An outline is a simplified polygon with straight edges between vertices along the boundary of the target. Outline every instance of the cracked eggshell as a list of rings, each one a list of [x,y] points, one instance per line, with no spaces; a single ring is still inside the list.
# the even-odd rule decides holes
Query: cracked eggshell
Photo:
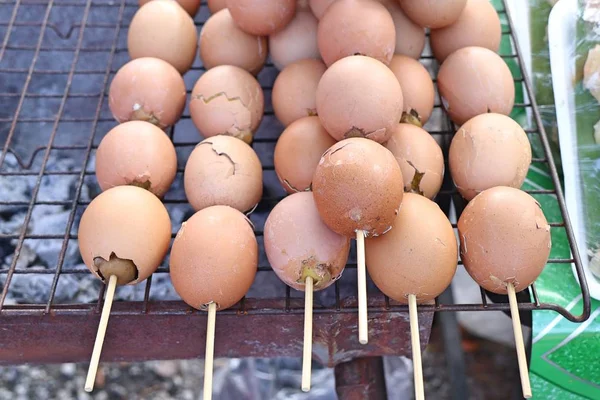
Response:
[[[408,303],[408,295],[414,294],[420,303],[431,301],[445,290],[451,282],[457,267],[458,246],[455,234],[451,224],[446,216],[435,202],[417,194],[407,193],[404,197],[399,212],[394,221],[390,232],[380,237],[368,238],[365,243],[366,265],[370,276],[378,288],[390,298],[403,303]]]
[[[230,307],[239,301],[247,292],[252,284],[256,274],[258,262],[258,245],[252,228],[246,216],[233,208],[225,206],[213,206],[197,212],[187,221],[183,223],[173,243],[170,258],[170,277],[176,291],[186,303],[195,308],[205,310],[210,302],[217,303],[217,310],[222,310]]]
[[[146,4],[138,10],[132,19],[129,28],[127,45],[130,57],[134,59],[145,57],[155,57],[164,60],[175,67],[182,75],[191,68],[196,54],[197,34],[196,28],[193,20],[177,2],[170,0],[153,0]]]
[[[443,62],[449,55],[461,48],[472,46],[484,47],[494,52],[498,51],[501,39],[501,24],[497,13],[493,6],[489,0],[468,0],[464,9],[457,20],[452,24],[440,29],[432,29],[430,35],[430,42],[432,51],[434,55],[439,62]],[[439,0],[436,2],[440,3],[447,0]],[[412,3],[418,3],[413,0]]]
[[[400,123],[390,139],[385,145],[388,150],[390,150],[395,157],[401,169],[404,182],[404,191],[420,194],[430,199],[434,199],[441,187],[444,174],[444,160],[442,151],[440,147],[433,137],[426,131],[416,126],[410,124]]]
[[[197,13],[201,5],[201,0],[177,0],[177,3],[193,18]],[[140,7],[152,0],[139,0],[138,2]]]
[[[398,3],[398,0],[379,0],[388,10],[393,20],[395,28],[396,36],[395,54],[405,55],[414,59],[419,59],[422,52],[425,46],[426,38],[426,34],[424,28],[415,23],[407,17]]]
[[[313,176],[323,153],[337,142],[325,131],[317,117],[313,116],[299,119],[288,126],[278,139],[274,152],[274,165],[277,176],[282,186],[288,193],[292,193],[310,190]]]
[[[475,197],[465,208],[458,222],[461,258],[467,271],[476,282],[486,290],[499,294],[507,294],[507,283],[513,283],[517,292],[526,289],[541,273],[548,259],[551,249],[551,234],[549,225],[538,202],[530,195],[518,189],[499,186],[484,191]]]
[[[226,135],[235,137],[249,144],[261,121],[264,109],[264,97],[262,89],[258,81],[248,72],[238,67],[227,65],[221,65],[213,68],[205,72],[196,83],[192,91],[190,105],[190,112],[193,123],[203,136],[207,138],[217,135]]]
[[[184,171],[184,185],[186,196],[189,202],[196,211],[215,205],[226,205],[243,212],[251,211],[261,199],[263,189],[262,180],[262,168],[259,158],[250,146],[235,138],[228,136],[220,135],[206,139],[196,146],[190,155]]]
[[[430,75],[426,68],[418,61],[407,56],[399,55],[394,55],[389,67],[398,80],[402,89],[403,99],[403,112],[409,115],[417,114],[421,125],[425,124],[431,115],[434,105],[435,91],[433,83]]]
[[[338,0],[329,7],[319,22],[318,31],[318,45],[320,53],[326,65],[330,66],[337,61],[345,57],[355,55],[362,55],[374,58],[387,65],[391,60],[395,50],[396,42],[396,33],[393,20],[387,9],[381,4],[375,1],[353,0]]]
[[[268,53],[267,42],[267,38],[249,34],[241,30],[234,22],[229,11],[226,8],[210,16],[202,28],[199,39],[199,54],[204,66],[209,69],[219,65],[233,65],[244,69],[254,75],[258,74],[263,67]]]
[[[399,0],[399,4],[410,19],[421,26],[434,29],[441,28],[452,24],[456,22],[465,8],[468,0],[430,0],[426,1],[420,0]]]
[[[207,5],[209,9],[212,14],[216,13],[221,10],[227,8],[226,4],[226,0],[207,0]]]
[[[281,70],[289,64],[305,59],[320,59],[320,55],[317,43],[317,33],[318,21],[310,11],[299,11],[287,26],[281,30],[269,36],[269,46],[271,59],[277,68]]]
[[[348,237],[355,237],[356,230],[364,230],[367,237],[381,235],[390,230],[403,198],[402,175],[400,168],[392,153],[380,144],[363,138],[351,138],[339,142],[326,151],[318,165],[313,178],[313,190],[315,201],[321,217],[327,226],[334,231]]]
[[[101,141],[96,153],[96,177],[103,191],[115,186],[126,185],[140,186],[161,198],[168,190],[176,176],[177,166],[177,158],[175,149],[171,141],[164,131],[149,123],[141,121],[131,121],[119,125],[112,129]]]
[[[162,262],[168,250],[171,239],[171,224],[168,212],[165,207],[157,197],[148,191],[134,186],[118,186],[105,191],[92,200],[82,215],[78,231],[78,242],[81,255],[85,264],[95,276],[102,280],[94,265],[94,259],[98,257],[108,261],[113,253],[122,260],[131,260],[138,269],[137,279],[130,282],[118,282],[118,284],[135,284],[148,278],[158,267]]]
[[[530,143],[526,134],[520,125],[509,117],[500,114],[488,113],[474,117],[461,126],[453,137],[449,151],[449,168],[454,182],[462,196],[467,200],[473,199],[478,193],[495,186],[507,186],[519,189],[526,177],[531,161],[532,153]]]
[[[109,107],[116,120],[121,123],[133,120],[140,120],[152,123],[162,129],[166,128],[176,123],[182,115],[186,100],[186,90],[183,78],[170,64],[157,58],[145,57],[130,61],[119,69],[112,81],[109,91]]]
[[[262,36],[268,36],[282,29],[291,21],[295,14],[297,4],[296,0],[226,0],[227,7],[230,11],[233,18],[240,28],[245,31],[252,34]]]
[[[320,80],[327,68],[320,60],[307,59],[292,63],[287,66],[280,72],[275,80],[272,91],[272,103],[275,115],[280,122],[286,127],[296,120],[304,117],[317,115],[316,104],[316,94],[318,85]]]
[[[465,47],[455,52],[444,61],[438,73],[438,87],[442,100],[443,105],[452,120],[459,125],[478,115],[491,112],[507,115],[511,113],[514,104],[515,94],[514,81],[510,70],[502,58],[490,50],[482,47]]]
[[[349,253],[350,243],[349,239],[332,231],[323,223],[316,208],[312,193],[307,192],[293,194],[285,198],[273,208],[266,221],[264,231],[264,241],[265,251],[270,264],[274,271],[281,280],[289,286],[298,290],[304,290],[306,277],[311,276],[314,281],[314,290],[322,290],[334,283],[341,275],[345,267]]]
[[[387,141],[398,123],[402,115],[403,103],[402,89],[396,77],[386,65],[372,58],[363,56],[350,56],[340,60],[327,69],[323,75],[318,85],[316,98],[317,112],[322,124],[331,136],[338,140],[354,137],[365,137],[381,143]]]

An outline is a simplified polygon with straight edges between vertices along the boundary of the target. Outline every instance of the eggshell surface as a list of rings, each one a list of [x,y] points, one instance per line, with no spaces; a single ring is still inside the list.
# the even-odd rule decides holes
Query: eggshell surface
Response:
[[[458,257],[457,242],[451,223],[435,202],[416,194],[408,193],[403,197],[402,205],[389,233],[380,237],[366,239],[365,243],[366,265],[370,276],[378,288],[390,298],[403,303],[408,303],[408,295],[414,294],[418,302],[426,302],[434,299],[448,287],[456,271]]]
[[[149,122],[163,129],[176,123],[182,115],[186,100],[186,92],[184,80],[175,69],[165,61],[155,58],[148,57],[130,61],[118,70],[110,85],[109,94],[109,107],[116,120],[121,123],[133,120],[139,120]]]
[[[206,309],[209,303],[216,303],[218,311],[228,308],[241,300],[251,286],[257,271],[258,259],[258,247],[256,238],[248,220],[242,213],[230,207],[224,206],[213,206],[197,212],[187,221],[183,223],[174,241],[170,257],[170,275],[174,288],[184,301],[191,306],[198,309]]]
[[[452,24],[456,22],[465,8],[467,0],[399,0],[399,4],[410,19],[421,26],[434,29],[441,28]]]
[[[100,275],[95,265],[99,258],[107,262],[116,256],[122,260],[131,260],[137,269],[137,275],[133,281],[117,280],[118,285],[129,284],[135,284],[148,278],[159,266],[163,260],[169,248],[171,237],[171,223],[167,210],[158,198],[147,190],[133,186],[118,186],[105,191],[92,200],[83,213],[79,226],[78,235],[78,242],[81,255],[85,264],[92,273],[103,281],[109,277]]]
[[[272,103],[275,115],[280,122],[285,126],[289,125],[293,122],[304,117],[317,115],[316,102],[316,93],[319,82],[326,70],[326,66],[319,60],[306,59],[292,63],[282,70],[278,75],[274,83],[272,93]]]
[[[281,70],[290,64],[305,59],[320,59],[320,55],[317,43],[317,35],[318,21],[310,11],[298,11],[295,16],[286,27],[275,33],[269,36],[269,46],[271,59],[277,68]]]
[[[201,5],[202,1],[200,0],[177,0],[177,3],[193,18],[197,13]],[[142,6],[152,0],[139,0],[139,5]]]
[[[350,244],[349,239],[332,231],[324,224],[320,218],[313,198],[313,194],[309,192],[291,194],[273,208],[265,224],[264,234],[265,250],[270,264],[278,277],[288,285],[298,290],[304,290],[306,277],[311,276],[314,282],[314,290],[321,290],[333,284],[341,275],[345,267],[349,252]]]
[[[399,4],[397,0],[385,0],[381,2],[388,10],[393,20],[396,34],[395,54],[405,55],[414,59],[418,59],[421,55],[425,46],[426,38],[426,34],[424,28],[415,23],[406,16]]]
[[[188,158],[184,173],[184,185],[187,199],[195,210],[199,210],[216,205],[226,205],[243,212],[250,211],[259,202],[262,195],[262,169],[260,161],[252,148],[238,139],[221,135],[206,139],[196,146]]]
[[[416,116],[420,123],[424,125],[428,120],[431,115],[434,106],[435,92],[434,86],[430,75],[426,68],[418,61],[407,56],[399,55],[395,55],[390,63],[389,67],[398,80],[402,89],[403,99],[403,112],[407,114]]]
[[[507,283],[512,283],[517,293],[527,288],[541,273],[548,259],[551,249],[551,229],[538,202],[530,195],[518,189],[499,186],[484,191],[475,197],[464,210],[458,222],[461,258],[467,271],[476,282],[485,289],[498,294],[507,294]]]
[[[387,141],[401,118],[403,107],[403,99],[402,90],[397,79],[390,69],[382,63],[372,58],[363,56],[351,56],[342,59],[331,66],[323,75],[318,85],[316,101],[319,119],[329,134],[337,140],[355,137],[365,137],[381,143]]]
[[[467,0],[467,4],[457,20],[452,24],[440,29],[431,29],[430,40],[432,52],[439,62],[443,62],[448,56],[457,50],[466,47],[474,46],[483,47],[495,52],[499,49],[502,34],[501,31],[501,24],[498,15],[490,1],[486,0]],[[448,0],[437,0],[439,4]],[[415,7],[417,2],[413,0]]]
[[[199,39],[199,54],[204,66],[209,69],[219,65],[231,65],[239,67],[255,75],[262,69],[268,54],[268,47],[266,37],[257,36],[246,33],[237,26],[233,20],[229,11],[225,9],[214,14],[207,20],[202,28]]]
[[[153,0],[141,7],[136,13],[132,19],[128,30],[127,45],[130,57],[134,59],[145,57],[154,57],[162,59],[172,65],[182,74],[188,71],[191,67],[195,58],[197,38],[197,31],[193,20],[178,3],[171,0]]]
[[[392,152],[401,168],[404,181],[404,191],[420,194],[430,199],[434,199],[441,187],[443,181],[444,171],[444,160],[442,151],[439,145],[431,135],[423,129],[413,125],[401,123],[386,144],[386,148]]]
[[[338,0],[329,7],[319,22],[318,31],[318,45],[320,53],[326,65],[330,66],[335,62],[345,57],[353,55],[360,55],[372,57],[385,64],[389,64],[394,53],[396,45],[396,33],[393,20],[390,14],[383,5],[375,1],[353,0]]]
[[[102,190],[121,185],[135,185],[148,190],[160,198],[167,192],[175,177],[177,169],[177,158],[175,149],[169,137],[159,128],[149,123],[141,121],[131,121],[119,125],[112,129],[101,141],[96,153],[96,177]]]
[[[438,74],[438,87],[442,100],[443,105],[452,120],[459,125],[478,115],[486,113],[497,113],[507,115],[511,113],[514,104],[515,90],[513,78],[510,70],[502,58],[490,50],[479,47],[465,47],[452,54],[442,65]]]
[[[362,138],[350,138],[337,143],[325,152],[320,161],[313,178],[313,192],[319,214],[327,226],[335,232],[348,237],[354,237],[357,230],[363,230],[367,236],[381,235],[390,230],[401,203],[403,195],[402,174],[397,162],[392,153],[384,147],[373,141]]]
[[[213,68],[205,72],[196,83],[192,91],[190,106],[190,112],[193,123],[205,138],[217,135],[226,135],[233,136],[247,143],[251,142],[254,134],[261,121],[264,109],[264,98],[262,88],[256,79],[248,72],[238,67],[226,65],[222,65]]]
[[[477,116],[468,121],[457,131],[452,140],[449,152],[449,165],[453,180],[462,196],[467,200],[474,198],[478,193],[495,186],[507,186],[519,189],[526,177],[532,158],[531,146],[527,136],[521,126],[509,117],[499,114],[489,113]]]
[[[278,140],[274,152],[274,165],[278,179],[287,193],[292,193],[310,190],[313,176],[321,157],[326,150],[333,146],[336,142],[323,128],[318,118],[313,116],[299,119],[286,128]]]
[[[297,5],[296,0],[226,0],[227,7],[231,13],[233,18],[241,29],[252,34],[262,36],[268,36],[282,29],[291,21],[295,14]]]

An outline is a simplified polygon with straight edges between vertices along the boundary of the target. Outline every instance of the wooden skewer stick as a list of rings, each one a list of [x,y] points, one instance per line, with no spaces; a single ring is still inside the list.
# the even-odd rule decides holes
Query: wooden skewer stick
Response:
[[[208,305],[208,314],[206,338],[205,359],[204,384],[203,397],[204,400],[210,400],[212,396],[213,369],[214,349],[216,314],[216,303],[213,302]]]
[[[514,334],[518,360],[523,396],[525,398],[532,398],[532,392],[530,382],[527,362],[524,344],[520,318],[516,296],[515,289],[512,283],[508,283],[507,288]]]
[[[107,288],[105,293],[105,297],[99,325],[95,342],[84,388],[86,392],[90,392],[93,390],[98,367],[101,353],[103,345],[108,322],[115,292],[117,283],[117,276],[112,274],[109,278]]]
[[[312,345],[312,334],[313,312],[313,278],[309,276],[306,278],[305,285],[305,303],[304,336],[303,353],[302,376],[302,383],[301,385],[302,391],[306,392],[310,391],[311,381]]]
[[[367,307],[366,269],[365,260],[365,232],[361,230],[356,230],[357,250],[357,262],[358,266],[357,270],[358,280],[358,316],[359,342],[362,344],[368,344],[368,330]]]
[[[411,293],[408,297],[411,338],[412,355],[413,361],[414,377],[415,399],[418,400],[424,400],[424,387],[422,365],[420,341],[418,317],[416,296]]]

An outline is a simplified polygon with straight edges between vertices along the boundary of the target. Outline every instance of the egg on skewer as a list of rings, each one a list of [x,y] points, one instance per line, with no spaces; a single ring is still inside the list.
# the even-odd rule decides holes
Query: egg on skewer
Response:
[[[551,230],[540,205],[532,196],[518,189],[503,186],[499,186],[485,190],[473,198],[465,208],[458,222],[461,258],[467,271],[480,286],[492,292],[500,294],[508,294],[515,338],[523,395],[526,399],[531,397],[531,389],[518,307],[515,293],[524,290],[535,281],[545,266],[551,250]]]
[[[274,165],[276,174],[282,186],[288,193],[292,193],[310,190],[314,173],[324,152],[337,142],[325,131],[317,117],[305,117],[295,121],[284,130],[277,142],[274,153]]]
[[[165,132],[154,125],[143,121],[129,121],[117,126],[107,133],[100,143],[96,153],[96,177],[102,190],[121,185],[135,185],[148,190],[160,198],[167,192],[175,178],[177,170],[177,158],[175,149],[173,144]]]
[[[186,99],[186,90],[184,80],[174,67],[161,59],[149,57],[145,57],[130,61],[119,69],[111,82],[109,90],[109,107],[115,119],[120,123],[135,120],[147,121],[163,129],[175,124],[180,118],[184,110]]]
[[[403,197],[402,172],[393,154],[384,147],[373,141],[363,138],[353,138],[338,142],[324,153],[315,172],[312,185],[316,205],[320,215],[325,224],[336,233],[357,239],[359,323],[359,340],[363,345],[368,342],[366,290],[366,279],[364,238],[382,235],[389,231],[398,212]]]
[[[92,392],[116,285],[136,284],[148,278],[159,266],[167,253],[171,237],[171,223],[167,210],[158,198],[147,190],[133,186],[118,186],[102,192],[86,208],[79,223],[78,238],[80,252],[85,264],[93,274],[107,284],[106,295],[96,339],[85,385],[85,391]]]
[[[244,214],[230,207],[221,205],[207,208],[197,212],[187,221],[183,223],[173,243],[170,258],[170,274],[174,288],[186,303],[195,308],[208,311],[206,353],[205,358],[204,399],[210,399],[212,395],[212,369],[213,364],[216,312],[231,307],[243,297],[250,287],[256,274],[258,261],[258,245],[252,228],[249,221]]]
[[[279,278],[294,289],[305,291],[305,320],[302,380],[302,391],[310,390],[310,377],[312,353],[312,323],[313,291],[325,289],[341,276],[347,261],[350,243],[349,239],[330,230],[320,219],[311,191],[292,194],[285,198],[273,208],[265,224],[264,237],[265,251],[271,266]]]
[[[437,204],[426,198],[417,194],[407,193],[404,197],[398,214],[394,221],[394,227],[389,233],[380,237],[368,238],[366,242],[366,262],[369,273],[377,287],[385,294],[395,300],[409,305],[413,360],[414,364],[415,394],[416,399],[423,399],[424,395],[417,310],[417,303],[427,302],[432,300],[444,291],[449,285],[456,271],[458,250],[456,238],[451,224]]]
[[[177,2],[170,0],[152,0],[138,9],[132,19],[128,29],[127,46],[130,57],[134,59],[145,57],[155,57],[163,60],[174,66],[181,75],[187,72],[191,67],[195,58],[196,51],[197,35],[196,27],[192,18]]]

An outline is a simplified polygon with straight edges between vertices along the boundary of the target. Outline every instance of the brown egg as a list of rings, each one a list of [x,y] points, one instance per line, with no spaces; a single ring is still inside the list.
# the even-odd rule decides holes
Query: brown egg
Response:
[[[323,128],[318,118],[313,116],[299,119],[288,126],[283,132],[277,142],[274,153],[274,165],[278,179],[287,193],[306,191],[310,190],[313,176],[323,153],[337,142]]]
[[[255,75],[263,68],[268,52],[266,37],[255,36],[242,31],[234,22],[228,9],[224,9],[210,16],[205,23],[201,31],[199,41],[199,54],[204,66],[209,69],[219,65],[233,65],[242,68]]]
[[[467,0],[466,6],[456,22],[444,28],[431,30],[430,39],[431,48],[434,55],[438,61],[442,62],[451,54],[457,50],[466,47],[473,46],[484,47],[494,52],[498,51],[501,39],[501,25],[498,15],[493,6],[488,0]]]
[[[223,9],[227,8],[226,4],[226,0],[207,0],[207,4],[210,11],[213,14]]]
[[[289,64],[305,59],[320,59],[320,55],[317,43],[317,32],[318,22],[310,11],[299,11],[288,25],[281,30],[269,36],[269,46],[271,59],[276,67],[281,70]]]
[[[407,193],[404,197],[399,212],[394,221],[390,232],[380,237],[366,239],[366,265],[370,276],[378,288],[387,296],[402,303],[408,303],[408,295],[412,294],[416,296],[417,302],[426,302],[432,300],[439,295],[449,286],[456,271],[458,254],[456,236],[449,220],[436,203],[424,197],[415,194]]]
[[[337,140],[354,137],[365,137],[381,143],[387,141],[401,118],[403,106],[402,90],[398,81],[389,68],[382,63],[372,58],[363,56],[351,56],[338,61],[325,72],[318,85],[316,101],[317,107],[317,113],[325,129]]]
[[[316,104],[316,94],[319,81],[327,68],[320,60],[308,59],[292,63],[286,67],[280,72],[275,81],[272,92],[272,102],[275,115],[280,122],[285,126],[287,126],[296,120],[304,117],[317,115]]]
[[[261,121],[264,109],[264,98],[262,88],[256,79],[248,72],[238,67],[224,65],[215,67],[205,72],[196,83],[192,91],[190,106],[190,113],[194,124],[204,137],[210,137],[222,134],[236,137],[247,143],[251,142],[254,134]]]
[[[318,27],[318,47],[321,55],[326,65],[330,66],[335,62],[345,57],[355,55],[362,55],[372,57],[388,65],[395,51],[396,41],[396,34],[392,17],[385,7],[376,1],[352,0],[338,0],[330,6],[325,14],[320,20]]]
[[[240,301],[252,284],[257,271],[258,259],[258,245],[249,221],[242,213],[230,207],[224,206],[213,206],[197,212],[187,221],[183,223],[174,241],[170,257],[170,275],[174,288],[184,301],[192,307],[205,310],[210,303],[216,303],[218,311],[228,308]]]
[[[551,236],[550,227],[542,211],[541,205],[530,195],[517,189],[499,186],[486,190],[475,197],[464,210],[458,222],[461,258],[467,271],[476,282],[486,290],[499,294],[507,294],[507,283],[513,283],[516,292],[526,289],[541,273],[548,259],[551,248]]]
[[[441,187],[444,174],[444,162],[442,150],[433,137],[427,132],[421,128],[410,124],[400,123],[397,128],[385,146],[395,157],[402,171],[405,191],[420,194],[430,199],[434,199]]]
[[[308,11],[310,12],[309,0],[297,0],[296,10],[299,11]]]
[[[470,200],[479,193],[494,186],[508,186],[519,189],[526,178],[532,155],[529,139],[521,126],[509,117],[499,114],[490,113],[477,116],[466,122],[454,135],[449,152],[449,166],[453,180],[459,191],[465,199]]]
[[[173,0],[153,0],[142,7],[135,14],[128,29],[128,47],[130,58],[135,59],[146,57],[154,57],[162,59],[172,65],[182,74],[188,71],[192,66],[196,52],[197,32],[193,19]]]
[[[442,65],[438,74],[438,89],[442,98],[443,105],[452,120],[457,124],[461,124],[478,115],[490,112],[510,115],[514,104],[515,92],[513,77],[510,70],[502,58],[490,50],[479,47],[467,47],[454,52]]]
[[[215,205],[226,205],[243,212],[251,211],[261,199],[263,187],[262,182],[262,167],[257,155],[250,146],[232,137],[220,135],[206,139],[196,146],[189,158],[186,165],[184,175],[184,184],[187,199],[195,210],[200,210]]]
[[[319,213],[326,225],[336,232],[348,237],[354,237],[357,230],[363,230],[367,236],[375,236],[384,234],[390,229],[402,201],[403,193],[401,170],[392,153],[384,147],[372,141],[361,138],[350,138],[337,143],[325,152],[320,161],[313,178],[313,192]]]
[[[116,120],[121,123],[133,120],[139,120],[149,122],[163,129],[176,123],[182,115],[186,100],[186,92],[184,80],[174,67],[162,60],[148,57],[132,60],[119,69],[114,77],[109,90],[109,107]]]
[[[418,61],[406,56],[399,55],[395,55],[390,63],[389,67],[398,80],[402,89],[404,110],[403,108],[403,120],[410,121],[417,120],[417,125],[424,125],[428,120],[431,115],[434,105],[435,91],[433,83],[430,75],[426,68]]]
[[[314,281],[314,290],[324,289],[334,283],[341,275],[345,267],[349,253],[350,239],[331,231],[322,221],[317,210],[312,193],[305,192],[292,194],[284,199],[273,208],[266,221],[264,231],[264,241],[265,251],[271,266],[279,278],[290,287],[299,290],[304,290],[306,278],[311,276]]]
[[[167,192],[175,177],[177,169],[177,158],[175,149],[169,137],[159,128],[149,123],[141,121],[131,121],[119,125],[112,129],[101,141],[96,153],[96,177],[103,191],[115,186],[128,185],[139,186],[161,197]]]
[[[396,37],[395,54],[405,55],[418,60],[425,46],[426,36],[424,28],[423,28],[412,21],[407,17],[398,3],[398,0],[385,0],[380,1],[387,9],[391,15],[394,22]]]
[[[169,248],[171,237],[171,223],[167,210],[158,198],[148,191],[134,186],[119,186],[107,190],[100,194],[88,205],[83,214],[79,225],[78,236],[79,249],[84,262],[93,274],[103,281],[107,281],[110,275],[117,275],[117,285],[135,284],[146,279],[156,270],[163,260]]]
[[[320,20],[323,16],[330,5],[336,1],[337,0],[309,0],[309,5],[311,9],[311,10],[317,19]]]
[[[231,13],[233,18],[242,30],[255,35],[264,36],[270,35],[282,29],[291,21],[295,14],[296,10],[296,0],[271,0],[267,1],[261,0],[227,0],[226,4]]]
[[[458,20],[466,5],[468,0],[430,0],[426,1],[418,0],[399,0],[399,4],[410,19],[421,26],[434,29],[441,28],[453,24]]]
[[[177,3],[192,17],[194,17],[197,13],[201,5],[201,0],[177,0]],[[152,0],[138,0],[139,5],[140,7]]]

